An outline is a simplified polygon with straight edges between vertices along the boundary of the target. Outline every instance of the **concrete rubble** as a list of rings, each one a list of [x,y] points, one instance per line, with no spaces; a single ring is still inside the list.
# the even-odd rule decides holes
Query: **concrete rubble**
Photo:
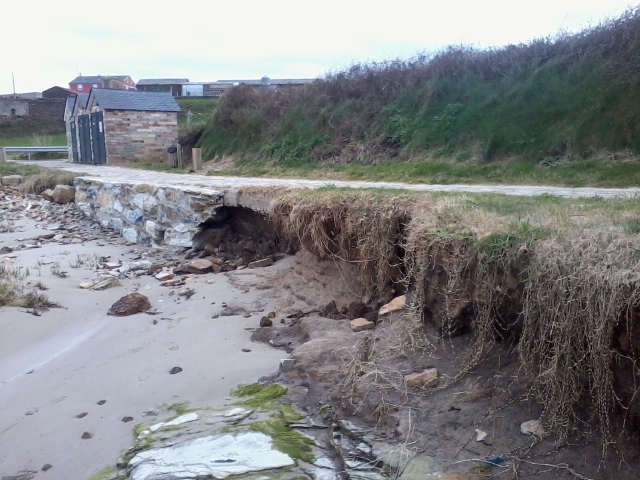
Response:
[[[136,455],[129,463],[130,472],[128,477],[132,480],[158,480],[166,478],[183,479],[191,479],[208,475],[221,479],[230,476],[271,469],[281,468],[293,465],[294,461],[287,455],[275,449],[271,438],[259,432],[248,432],[236,436],[232,435],[208,436],[162,448],[147,450]]]

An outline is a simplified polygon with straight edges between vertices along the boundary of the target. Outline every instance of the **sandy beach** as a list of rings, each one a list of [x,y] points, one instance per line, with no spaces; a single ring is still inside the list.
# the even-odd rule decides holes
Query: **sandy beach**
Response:
[[[101,256],[113,262],[142,258],[151,261],[166,253],[135,245],[127,246],[122,239],[112,238],[107,241],[95,240],[72,244],[61,242],[44,243],[40,248],[22,249],[0,256],[0,265],[30,271],[24,283],[42,282],[48,289],[44,293],[62,308],[53,308],[36,317],[25,308],[0,307],[0,477],[14,475],[22,471],[39,472],[33,477],[52,480],[87,479],[109,465],[131,445],[134,425],[150,420],[143,414],[161,406],[186,402],[200,407],[222,405],[232,389],[239,384],[255,382],[259,377],[277,372],[280,358],[287,358],[286,352],[250,341],[251,329],[258,327],[260,316],[277,309],[276,299],[268,290],[233,287],[232,275],[252,275],[249,271],[192,276],[185,286],[196,291],[190,298],[178,295],[179,288],[164,287],[152,276],[119,279],[120,285],[101,291],[81,290],[78,285],[96,277],[95,265]],[[149,297],[153,315],[141,313],[125,317],[107,316],[110,306],[121,297],[136,291]],[[0,247],[13,245],[52,231],[30,219],[14,222],[11,231],[0,233]],[[225,305],[240,307],[237,315],[218,315]],[[269,269],[286,269],[292,259],[284,259]],[[176,374],[169,373],[174,366],[183,370]],[[46,463],[53,466],[47,471],[40,470]],[[93,438],[82,439],[84,432],[89,432]],[[128,415],[134,421],[122,422]],[[60,279],[59,271],[68,275]]]

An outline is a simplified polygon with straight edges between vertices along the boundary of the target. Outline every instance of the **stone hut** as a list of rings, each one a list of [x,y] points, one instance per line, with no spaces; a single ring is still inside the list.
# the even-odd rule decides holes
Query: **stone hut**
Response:
[[[144,92],[127,90],[92,89],[85,107],[77,111],[75,116],[70,119],[72,137],[72,157],[74,162],[101,164],[120,164],[132,162],[151,163],[161,163],[167,159],[167,148],[178,143],[178,127],[177,116],[180,108],[170,92]]]

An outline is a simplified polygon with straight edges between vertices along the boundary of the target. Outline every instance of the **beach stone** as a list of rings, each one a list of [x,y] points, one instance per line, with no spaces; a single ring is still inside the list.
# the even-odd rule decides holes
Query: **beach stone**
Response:
[[[106,402],[106,400],[101,400],[97,402],[97,405],[104,405]]]
[[[81,413],[76,415],[76,419],[77,417],[78,419],[83,418],[89,414],[87,412],[83,412]]]
[[[545,434],[545,430],[542,424],[539,420],[528,420],[530,421],[523,422],[520,427],[521,433],[528,435],[534,435],[540,437]]]
[[[290,358],[286,359],[281,359],[280,362],[280,366],[279,368],[281,372],[288,372],[293,370],[295,362],[293,358]]]
[[[163,270],[164,266],[163,264],[153,263],[152,264],[149,268],[149,275],[155,275],[159,273]]]
[[[198,259],[190,262],[185,266],[185,270],[189,273],[200,274],[208,273],[212,271],[213,266],[212,262],[206,259]]]
[[[406,296],[402,295],[393,299],[392,301],[382,306],[379,311],[379,315],[383,315],[394,312],[399,311],[404,309],[406,301]]]
[[[364,318],[357,318],[350,321],[350,324],[352,331],[357,332],[374,329],[376,324]]]
[[[157,273],[155,276],[156,279],[162,282],[170,280],[174,278],[175,274],[171,272],[165,271],[163,272]]]
[[[41,469],[43,471],[47,471],[52,468],[52,465],[48,463],[46,463],[46,465],[45,463]]]
[[[129,416],[125,416],[120,420],[123,422],[127,423],[133,421],[133,417]]]
[[[263,316],[260,321],[260,327],[270,327],[273,325],[273,321],[269,318],[265,316]]]
[[[146,311],[150,309],[151,305],[148,298],[146,296],[139,293],[133,293],[123,297],[113,304],[107,314],[117,316],[127,316]]]
[[[93,438],[93,434],[89,432],[84,432],[81,436],[82,439],[89,439]]]
[[[335,319],[342,319],[346,318],[337,308],[336,302],[333,300],[326,305],[326,306],[321,309],[319,313],[322,317],[326,318]]]
[[[46,200],[52,202],[54,201],[53,196],[53,190],[51,189],[45,189],[41,194],[42,197]]]
[[[59,204],[67,204],[75,200],[75,187],[67,185],[57,185],[54,189],[52,195],[53,201]]]
[[[182,372],[184,370],[180,367],[176,367],[178,366],[171,368],[172,369],[168,372],[172,375]]]
[[[251,261],[248,265],[249,268],[253,268],[266,267],[272,265],[273,265],[274,261],[270,258],[267,258],[259,260],[252,262]]]
[[[437,380],[438,378],[438,372],[436,368],[429,368],[421,372],[405,375],[405,381],[408,387],[419,387],[424,386]]]
[[[359,301],[352,301],[348,307],[348,311],[347,315],[349,319],[353,320],[353,319],[365,317],[365,315],[369,312],[369,308],[363,303]]]

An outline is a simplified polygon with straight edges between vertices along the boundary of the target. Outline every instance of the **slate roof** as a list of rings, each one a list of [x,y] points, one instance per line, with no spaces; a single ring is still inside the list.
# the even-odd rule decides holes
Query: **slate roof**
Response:
[[[190,79],[186,78],[180,78],[176,79],[140,79],[137,83],[137,85],[171,85],[188,83]]]
[[[89,98],[89,94],[87,93],[78,93],[77,95],[77,99],[81,101],[80,102],[79,107],[83,109],[86,108],[87,103]]]
[[[180,112],[181,110],[174,97],[168,92],[147,92],[131,90],[92,89],[90,96],[95,98],[96,104],[104,110],[123,110],[146,111]]]
[[[90,84],[101,83],[102,79],[114,79],[119,80],[124,82],[129,76],[125,75],[108,75],[104,76],[99,75],[95,76],[78,76],[68,84]]]

